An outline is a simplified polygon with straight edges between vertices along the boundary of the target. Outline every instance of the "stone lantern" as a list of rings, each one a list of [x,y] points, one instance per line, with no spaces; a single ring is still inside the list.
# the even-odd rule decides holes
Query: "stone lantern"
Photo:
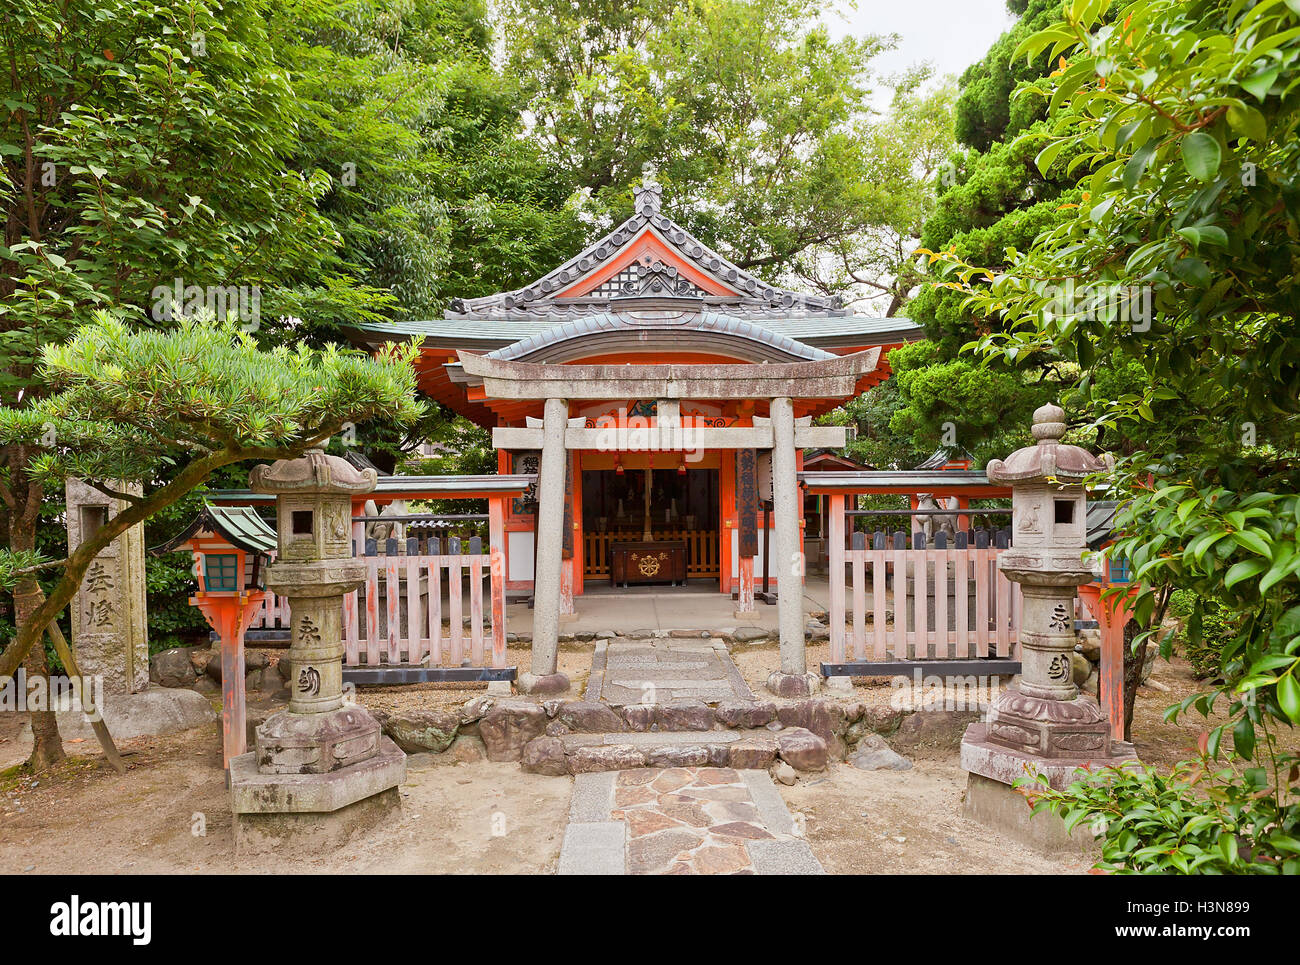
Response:
[[[1023,831],[1028,808],[1010,785],[1028,772],[1046,774],[1053,787],[1064,787],[1077,778],[1077,768],[1114,765],[1134,758],[1132,745],[1111,739],[1109,726],[1094,698],[1081,694],[1073,681],[1071,657],[1075,644],[1074,620],[1076,588],[1095,579],[1083,555],[1087,551],[1085,477],[1108,470],[1112,462],[1060,441],[1067,428],[1061,407],[1049,403],[1035,411],[1032,432],[1037,443],[987,465],[989,482],[1012,486],[1012,546],[998,557],[998,565],[1007,578],[1021,585],[1023,604],[1019,636],[1022,667],[1019,685],[1003,690],[989,710],[986,722],[969,726],[962,743],[962,766],[970,773],[966,814],[1011,831]],[[1064,829],[1044,820],[1027,836],[1041,844],[1064,843]]]
[[[231,781],[237,824],[244,832],[266,822],[267,815],[323,816],[348,809],[367,798],[383,798],[388,805],[397,805],[396,788],[405,777],[405,756],[381,731],[380,725],[364,707],[344,700],[342,685],[342,597],[365,582],[365,563],[353,556],[351,544],[352,500],[376,487],[375,470],[358,470],[345,460],[314,449],[301,458],[255,467],[250,475],[251,490],[277,496],[277,560],[267,568],[267,585],[288,598],[291,617],[289,708],[268,718],[256,731],[256,750],[231,761]]]

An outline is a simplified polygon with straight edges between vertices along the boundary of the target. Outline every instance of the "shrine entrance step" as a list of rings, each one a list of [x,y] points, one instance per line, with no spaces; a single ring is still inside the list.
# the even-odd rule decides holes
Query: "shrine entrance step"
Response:
[[[609,641],[598,641],[593,658],[592,670],[585,694],[586,700],[601,701],[616,707],[632,704],[664,704],[685,700],[713,703],[734,700],[753,700],[754,696],[732,660],[725,644],[720,641],[694,641],[676,638],[632,639],[617,638]]]

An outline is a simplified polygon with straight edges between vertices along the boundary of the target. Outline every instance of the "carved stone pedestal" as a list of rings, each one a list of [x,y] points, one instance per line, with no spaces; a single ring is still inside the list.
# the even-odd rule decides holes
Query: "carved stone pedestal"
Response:
[[[312,714],[277,713],[269,718],[256,732],[256,758],[259,769],[265,773],[294,774],[318,774],[329,773],[367,759],[376,753],[381,732],[380,725],[364,707],[350,706],[329,712]]]
[[[1088,759],[1094,756],[1105,758],[1110,756],[1109,724],[1102,717],[1098,703],[1090,696],[1080,695],[1071,700],[1055,700],[1029,696],[1015,689],[1003,690],[990,710],[987,719],[986,738],[990,743],[1046,759]]]
[[[363,761],[326,773],[279,774],[261,771],[254,751],[231,759],[230,777],[236,849],[240,854],[276,850],[290,837],[294,847],[305,851],[337,848],[355,835],[375,827],[401,810],[397,787],[405,778],[406,755],[387,737],[380,737],[374,754]]]
[[[1079,769],[1094,771],[1138,762],[1132,744],[1107,740],[1105,754],[1048,757],[1007,746],[990,738],[989,724],[980,723],[969,725],[961,745],[961,767],[969,773],[963,816],[989,826],[1038,851],[1047,852],[1089,850],[1093,845],[1093,834],[1090,828],[1079,828],[1072,834],[1067,832],[1062,819],[1049,813],[1032,814],[1026,797],[1012,786],[1017,780],[1044,775],[1052,788],[1060,790],[1085,777]]]

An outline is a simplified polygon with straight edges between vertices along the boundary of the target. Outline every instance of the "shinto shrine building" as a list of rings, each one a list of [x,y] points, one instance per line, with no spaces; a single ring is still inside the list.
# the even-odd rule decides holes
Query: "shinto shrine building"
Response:
[[[386,342],[420,336],[419,386],[428,396],[491,431],[500,474],[537,473],[537,485],[510,501],[504,522],[506,589],[534,591],[533,672],[519,678],[525,689],[541,689],[555,672],[554,638],[574,599],[596,585],[708,581],[738,598],[738,610],[752,607],[754,562],[767,548],[776,582],[803,571],[803,503],[796,483],[805,450],[843,447],[846,429],[814,426],[811,421],[888,377],[887,350],[925,334],[907,319],[856,317],[836,299],[775,288],[726,260],[660,212],[660,188],[653,184],[636,190],[634,216],[567,262],[522,289],[453,303],[443,319],[368,326],[355,339],[376,349]],[[803,682],[800,594],[780,594],[781,640],[799,638],[798,655],[781,665],[793,691]],[[771,531],[761,530],[765,500],[770,500]]]

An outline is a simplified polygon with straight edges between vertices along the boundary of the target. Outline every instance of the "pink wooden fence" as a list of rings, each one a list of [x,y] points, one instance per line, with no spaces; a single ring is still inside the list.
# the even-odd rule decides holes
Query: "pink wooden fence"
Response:
[[[506,667],[504,561],[498,546],[484,554],[479,537],[463,541],[453,536],[447,539],[366,541],[366,582],[362,588],[346,595],[343,602],[344,665],[353,667],[395,665]],[[268,592],[253,629],[289,629],[290,617],[287,599]],[[490,616],[488,631],[484,629],[484,612]],[[485,611],[485,578],[489,585]]]
[[[869,543],[865,533],[853,533],[846,549],[842,518],[831,517],[830,570],[830,664],[847,661],[965,660],[995,657],[1019,659],[1018,634],[1022,602],[1019,585],[1011,582],[997,569],[996,558],[1006,547],[1006,535],[999,532],[991,542],[981,530],[971,539],[962,531],[951,543],[940,533],[930,546],[922,536],[910,541],[905,534],[875,534]]]

